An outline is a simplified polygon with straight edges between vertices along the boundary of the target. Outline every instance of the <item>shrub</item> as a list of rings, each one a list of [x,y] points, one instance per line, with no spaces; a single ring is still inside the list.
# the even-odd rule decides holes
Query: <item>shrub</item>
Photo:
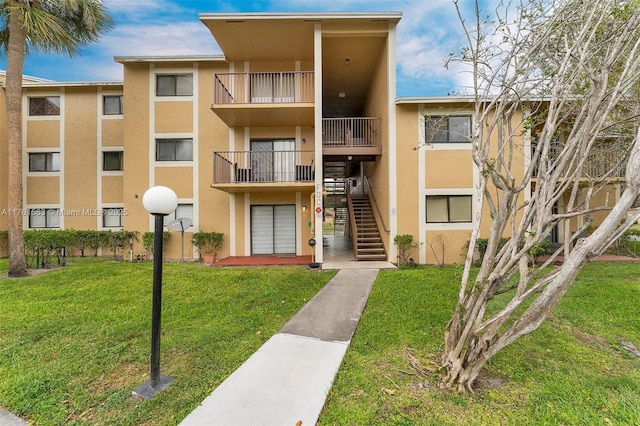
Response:
[[[51,266],[51,257],[56,256],[58,265],[65,265],[66,249],[73,247],[77,231],[73,230],[52,230],[44,229],[42,230],[28,230],[24,231],[25,254],[27,259],[28,266],[45,267]]]
[[[624,254],[628,254],[637,257],[640,255],[640,229],[636,228],[629,228],[619,239],[617,243],[618,249],[618,254],[622,249]]]
[[[200,231],[192,234],[192,242],[193,246],[197,247],[201,255],[202,254],[212,254],[217,255],[218,251],[222,247],[224,234],[215,231],[209,232]]]
[[[478,264],[482,262],[482,260],[485,256],[488,245],[488,238],[478,238],[476,241],[476,248],[479,254],[479,258],[477,262]],[[502,237],[499,242],[498,251],[508,242],[510,238]],[[467,249],[469,245],[469,241],[467,241],[466,247]]]
[[[532,263],[535,263],[538,257],[546,254],[550,253],[551,247],[551,242],[546,239],[539,243],[534,245],[530,248],[528,253],[532,259]]]
[[[108,242],[110,231],[81,230],[83,231],[76,231],[75,235],[74,246],[81,252],[81,257],[85,257],[85,250],[90,249],[94,250],[94,256],[97,256],[98,248],[108,245]]]
[[[142,236],[142,243],[145,248],[149,253],[153,253],[154,249],[155,232],[145,232]],[[166,248],[166,244],[170,237],[171,232],[167,231],[163,231],[163,252]]]
[[[413,236],[408,234],[403,234],[401,235],[396,235],[394,238],[394,243],[398,248],[398,265],[415,265],[415,263],[411,257],[411,253],[413,249],[417,248],[421,245],[418,243],[413,241]]]
[[[0,252],[6,253],[8,256],[8,231],[0,231]]]
[[[119,231],[109,231],[109,237],[108,244],[112,252],[115,260],[117,257],[118,250],[123,250],[130,241],[139,241],[138,237],[139,233],[136,231],[131,231],[121,230]]]

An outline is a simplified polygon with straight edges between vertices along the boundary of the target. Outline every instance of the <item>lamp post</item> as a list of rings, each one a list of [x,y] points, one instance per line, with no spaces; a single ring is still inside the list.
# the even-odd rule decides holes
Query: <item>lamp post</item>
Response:
[[[162,276],[163,226],[164,217],[177,209],[177,196],[172,189],[162,186],[156,186],[148,189],[144,194],[142,201],[145,209],[154,216],[155,223],[154,236],[154,250],[152,314],[151,353],[150,380],[133,390],[133,394],[149,400],[157,393],[164,389],[174,379],[160,374],[160,335],[161,313]]]

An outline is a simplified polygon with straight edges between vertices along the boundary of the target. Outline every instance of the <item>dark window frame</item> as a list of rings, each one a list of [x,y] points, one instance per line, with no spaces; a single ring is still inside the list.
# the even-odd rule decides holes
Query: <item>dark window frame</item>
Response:
[[[463,195],[426,195],[425,200],[425,219],[426,223],[430,224],[447,223],[452,223],[456,224],[461,223],[473,223],[473,195],[461,194]],[[430,221],[428,216],[429,212],[428,203],[430,198],[433,199],[440,199],[445,198],[447,201],[447,221]],[[470,202],[469,220],[451,220],[451,198],[468,198]]]
[[[455,114],[453,115],[427,115],[424,119],[425,131],[424,135],[426,143],[470,143],[471,139],[472,123],[472,115],[468,114]],[[469,134],[463,135],[451,128],[451,118],[460,119],[464,118],[468,120]],[[438,138],[434,137],[434,134],[441,132],[446,138],[446,140],[437,140]],[[452,135],[457,135],[457,138],[452,138]]]
[[[28,98],[28,110],[29,116],[35,117],[38,116],[60,116],[60,96],[35,96]],[[57,103],[50,100],[57,99]]]
[[[124,213],[124,207],[106,207],[102,209],[102,224],[103,228],[121,228],[125,225],[123,223]],[[106,217],[115,217],[119,217],[119,225],[106,225]],[[119,211],[119,214],[113,214],[112,211]]]
[[[60,216],[60,208],[29,208],[28,211],[28,225],[30,229],[55,229],[60,228],[59,220],[58,218],[58,223],[55,227],[48,223],[51,216]],[[34,226],[32,222],[32,217],[37,216],[32,213],[34,211],[44,212],[36,215],[45,217],[45,226]],[[58,212],[54,215],[49,215],[48,211],[55,211]]]
[[[192,225],[194,221],[193,217],[194,213],[194,208],[195,208],[193,203],[178,203],[175,210],[164,217],[164,224],[165,226],[172,221],[182,217],[186,217],[190,219],[192,221]],[[185,207],[190,205],[191,209],[191,216],[184,216],[178,217],[176,213],[180,207]]]
[[[186,96],[193,96],[193,73],[169,73],[165,74],[156,74],[156,83],[155,92],[157,97]],[[185,92],[181,91],[182,87],[177,80],[182,77],[188,77],[191,79],[190,90]],[[161,80],[165,80],[165,84],[161,84]]]
[[[162,162],[169,161],[193,161],[193,138],[156,138],[156,161]],[[191,146],[191,154],[190,158],[178,158],[178,144],[184,142],[190,142]],[[173,157],[166,159],[160,158],[160,153],[159,144],[167,144],[172,142],[173,146]]]
[[[29,172],[45,172],[49,173],[60,172],[60,166],[59,168],[60,160],[60,152],[33,152],[28,154]],[[32,160],[34,156],[45,156],[44,163],[45,166],[44,169],[34,168],[34,164]],[[54,155],[58,155],[58,169],[54,168]]]
[[[123,115],[123,95],[103,95],[103,100],[102,104],[103,110],[103,115],[111,116],[112,115]],[[113,99],[116,98],[119,100],[118,105],[118,109],[117,107],[118,112],[107,112],[107,99]]]
[[[102,166],[102,170],[105,171],[123,171],[123,158],[124,152],[122,151],[103,151]],[[107,165],[111,163],[108,161],[107,156],[111,156],[115,154],[119,154],[119,168],[107,168]]]

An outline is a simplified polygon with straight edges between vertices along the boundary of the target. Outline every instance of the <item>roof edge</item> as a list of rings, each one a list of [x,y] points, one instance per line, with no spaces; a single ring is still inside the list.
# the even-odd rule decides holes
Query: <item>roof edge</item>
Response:
[[[429,103],[473,103],[477,100],[472,94],[467,96],[449,96],[415,97],[397,97],[395,100],[395,104],[406,104]],[[542,97],[518,98],[514,98],[514,101],[523,102],[548,102],[551,98],[547,96],[540,96]],[[481,102],[491,102],[494,98],[488,96],[481,100]]]
[[[396,104],[404,104],[427,103],[450,103],[475,102],[475,97],[471,96],[434,96],[430,97],[397,97],[395,101]]]
[[[318,20],[329,19],[338,19],[342,18],[349,19],[358,18],[365,19],[390,20],[398,22],[402,17],[403,13],[400,11],[391,11],[387,12],[266,12],[228,13],[206,12],[197,14],[200,20],[216,19],[217,20],[241,20],[292,19]]]
[[[51,87],[72,87],[95,86],[123,86],[123,81],[71,81],[67,82],[53,81],[46,81],[44,82],[24,82],[23,85],[24,88]]]
[[[170,56],[114,56],[114,61],[121,63],[164,62],[170,62],[185,61],[194,62],[217,61],[226,61],[225,55],[172,55]]]

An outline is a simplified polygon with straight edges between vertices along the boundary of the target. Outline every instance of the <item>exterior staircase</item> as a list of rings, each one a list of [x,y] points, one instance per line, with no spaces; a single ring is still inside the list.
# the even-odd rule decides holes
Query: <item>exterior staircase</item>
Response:
[[[351,202],[353,213],[353,231],[354,250],[356,261],[387,261],[387,256],[378,227],[376,222],[371,204],[367,195],[362,196],[351,196]]]

